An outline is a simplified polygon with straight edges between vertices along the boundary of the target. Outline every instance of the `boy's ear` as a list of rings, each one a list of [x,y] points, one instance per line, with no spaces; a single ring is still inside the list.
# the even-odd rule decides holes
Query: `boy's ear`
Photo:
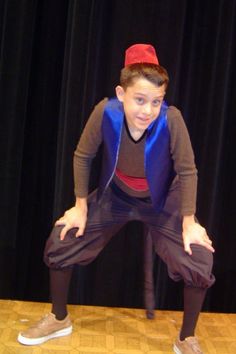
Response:
[[[117,87],[116,85],[115,92],[116,90],[116,95],[119,101],[122,102],[123,102],[124,96],[125,91],[124,90],[122,86],[118,85]]]

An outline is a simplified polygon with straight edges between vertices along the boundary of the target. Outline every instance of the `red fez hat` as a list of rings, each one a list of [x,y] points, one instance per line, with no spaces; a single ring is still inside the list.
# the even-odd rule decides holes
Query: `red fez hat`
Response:
[[[146,44],[134,44],[126,50],[125,55],[125,66],[138,63],[150,63],[154,64],[159,65],[159,62],[156,53],[155,49],[152,45]]]

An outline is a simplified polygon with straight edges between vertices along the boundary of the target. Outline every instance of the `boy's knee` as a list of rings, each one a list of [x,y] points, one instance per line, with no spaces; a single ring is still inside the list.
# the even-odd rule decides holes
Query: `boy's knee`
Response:
[[[214,283],[215,279],[214,275],[212,273],[213,260],[213,256],[211,252],[205,248],[201,246],[197,245],[191,245],[192,255],[188,255],[186,252],[180,254],[171,265],[169,271],[170,275],[173,280],[178,281],[182,279],[187,286],[204,288],[208,288]]]
[[[213,254],[209,250],[202,246],[196,245],[192,245],[192,254],[189,258],[189,270],[188,274],[184,280],[186,285],[191,286],[203,288],[208,288],[212,286],[215,281],[215,277],[212,273],[213,261]]]
[[[191,245],[192,250],[192,254],[191,256],[192,262],[199,266],[199,267],[204,269],[209,272],[213,271],[212,270],[213,264],[213,253],[206,248],[202,246],[193,244],[194,245]]]
[[[60,250],[63,245],[62,244],[63,241],[60,240],[60,234],[63,227],[63,225],[59,226],[54,226],[47,240],[45,245],[43,258],[45,263],[48,267],[57,269],[58,268],[57,263],[58,255],[61,253]]]

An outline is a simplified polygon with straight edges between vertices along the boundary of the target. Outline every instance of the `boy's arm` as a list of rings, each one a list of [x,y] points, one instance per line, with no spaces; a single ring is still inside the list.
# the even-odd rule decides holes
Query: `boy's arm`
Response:
[[[183,220],[182,224],[183,230],[183,239],[185,251],[191,255],[192,253],[190,246],[192,244],[200,244],[212,252],[214,252],[211,241],[208,236],[205,229],[198,223],[197,223],[194,215],[196,211],[197,181],[197,171],[194,160],[194,156],[188,132],[181,114],[175,107],[169,108],[168,121],[171,137],[171,151],[174,162],[174,166],[177,174],[179,176],[181,200],[181,209],[180,211],[183,216]]]
[[[168,110],[168,124],[170,132],[171,146],[171,153],[174,163],[174,168],[177,174],[179,179],[180,191],[180,211],[181,215],[194,215],[196,211],[197,183],[197,171],[194,159],[194,155],[189,135],[184,121],[180,111],[176,107],[171,106]]]
[[[102,141],[101,127],[104,107],[107,100],[103,99],[95,108],[90,116],[81,136],[80,140],[75,151],[73,164],[74,168],[74,180],[76,201],[74,206],[65,212],[61,218],[57,220],[55,224],[56,226],[63,225],[60,236],[61,240],[65,238],[66,233],[73,228],[79,228],[74,236],[78,237],[83,235],[87,220],[87,213],[88,209],[87,205],[88,187],[90,174],[91,162],[97,152],[98,148]]]
[[[96,105],[87,122],[80,139],[78,144],[74,153],[73,163],[74,173],[74,188],[75,196],[80,198],[87,197],[88,193],[88,188],[90,176],[91,164],[93,159],[96,155],[99,147],[102,142],[102,132],[101,130],[104,108],[107,102],[107,99],[103,99],[98,105]]]

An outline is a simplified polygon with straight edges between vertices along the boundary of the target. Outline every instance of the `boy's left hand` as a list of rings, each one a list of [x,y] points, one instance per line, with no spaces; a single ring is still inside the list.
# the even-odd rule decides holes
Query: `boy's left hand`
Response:
[[[195,222],[187,223],[187,225],[183,223],[183,236],[184,248],[186,252],[190,255],[192,255],[191,244],[197,244],[202,246],[206,248],[210,251],[213,252],[215,251],[213,247],[212,246],[212,242],[209,238],[205,229],[199,224],[194,221]]]

